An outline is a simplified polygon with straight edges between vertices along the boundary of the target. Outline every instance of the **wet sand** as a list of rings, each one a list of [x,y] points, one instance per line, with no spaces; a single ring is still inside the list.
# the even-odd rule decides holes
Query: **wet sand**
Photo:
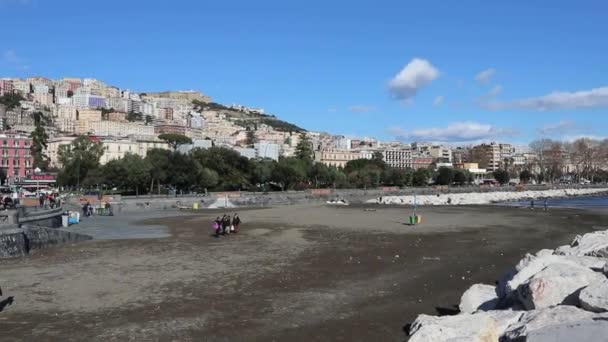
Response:
[[[463,291],[472,284],[480,282],[491,284],[526,253],[569,243],[576,234],[608,228],[608,219],[603,213],[566,209],[544,211],[494,206],[421,208],[423,223],[419,226],[404,225],[411,210],[405,208],[367,207],[286,206],[274,208],[239,211],[244,223],[240,234],[218,239],[210,237],[209,221],[225,211],[205,211],[193,216],[150,218],[148,224],[168,227],[171,236],[166,238],[90,241],[39,251],[26,258],[0,261],[0,284],[5,295],[15,295],[16,303],[0,313],[1,341],[37,340],[78,341],[172,340],[179,341],[404,341],[403,326],[420,313],[436,313],[435,308],[457,304]]]

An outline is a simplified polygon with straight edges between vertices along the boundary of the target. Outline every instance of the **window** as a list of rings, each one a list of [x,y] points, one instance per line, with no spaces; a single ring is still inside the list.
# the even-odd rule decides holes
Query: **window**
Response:
[[[7,146],[8,145],[7,140],[3,140],[3,146]]]

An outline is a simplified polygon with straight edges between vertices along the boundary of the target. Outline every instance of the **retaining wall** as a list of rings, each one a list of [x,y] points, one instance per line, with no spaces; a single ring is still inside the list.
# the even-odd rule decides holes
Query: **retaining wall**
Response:
[[[35,226],[25,226],[20,228],[0,228],[0,258],[11,257],[15,257],[27,255],[33,249],[41,249],[46,248],[67,242],[89,240],[93,238],[85,235],[54,228]]]

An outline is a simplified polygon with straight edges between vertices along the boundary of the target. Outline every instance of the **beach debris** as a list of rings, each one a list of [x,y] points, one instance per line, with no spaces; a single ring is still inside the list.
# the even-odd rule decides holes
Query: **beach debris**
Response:
[[[582,308],[588,311],[595,312],[608,312],[608,279],[604,279],[599,282],[595,282],[586,287],[580,292],[579,297],[580,304]]]
[[[474,284],[462,295],[459,306],[460,311],[466,313],[473,313],[479,310],[482,311],[487,311],[494,310],[498,303],[498,297],[494,286],[483,284]]]

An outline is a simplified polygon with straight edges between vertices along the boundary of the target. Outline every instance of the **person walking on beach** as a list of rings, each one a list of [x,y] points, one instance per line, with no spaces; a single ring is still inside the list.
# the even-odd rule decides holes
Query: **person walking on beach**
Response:
[[[241,222],[241,220],[237,213],[235,213],[232,220],[232,231],[233,233],[237,233],[239,230],[239,226]]]
[[[214,237],[219,237],[221,232],[221,221],[219,215],[212,224],[212,228],[214,231]]]
[[[535,202],[533,198],[530,203],[530,208],[533,209],[534,209],[535,205]]]
[[[543,206],[544,204],[544,211],[548,211],[548,198],[545,198],[544,201]]]
[[[229,216],[225,214],[224,214],[222,218],[221,226],[222,228],[222,235],[226,235],[230,220]]]

